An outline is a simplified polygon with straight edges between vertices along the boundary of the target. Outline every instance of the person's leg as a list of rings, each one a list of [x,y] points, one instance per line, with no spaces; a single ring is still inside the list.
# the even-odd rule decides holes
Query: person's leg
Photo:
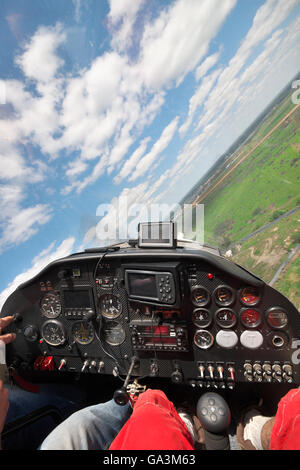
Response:
[[[75,412],[86,406],[86,391],[77,384],[48,384],[36,384],[39,388],[39,392],[30,392],[21,388],[15,384],[6,386],[9,394],[9,407],[2,435],[2,441],[3,449],[8,450],[34,450],[38,448],[43,440],[49,435],[56,426]]]
[[[108,402],[88,407],[76,412],[58,426],[43,442],[40,447],[40,450],[104,450],[108,448],[131,414],[132,409],[129,403],[124,406],[117,405],[113,399]]]

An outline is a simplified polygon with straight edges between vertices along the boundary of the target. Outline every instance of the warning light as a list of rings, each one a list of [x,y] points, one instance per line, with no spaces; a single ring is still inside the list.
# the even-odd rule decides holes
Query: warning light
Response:
[[[212,273],[208,273],[207,277],[209,277],[207,278],[211,280],[215,277],[214,276]]]

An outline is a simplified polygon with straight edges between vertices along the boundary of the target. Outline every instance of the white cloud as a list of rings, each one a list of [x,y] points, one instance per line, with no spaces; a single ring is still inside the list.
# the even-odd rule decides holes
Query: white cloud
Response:
[[[179,117],[177,116],[169,123],[163,131],[159,139],[155,143],[152,148],[137,164],[135,170],[131,176],[129,177],[129,181],[134,181],[138,178],[145,174],[158,157],[166,148],[169,144],[173,138],[177,128]]]
[[[189,107],[188,118],[180,128],[179,131],[182,138],[186,133],[192,122],[197,109],[203,104],[206,98],[210,92],[216,80],[221,72],[220,68],[209,75],[204,77],[200,85],[196,90],[194,94],[191,98],[189,103]]]
[[[118,184],[131,173],[136,166],[138,162],[144,154],[146,150],[148,144],[151,139],[152,138],[148,137],[144,139],[143,139],[139,146],[138,147],[133,153],[126,161],[119,174],[114,178],[114,183]]]
[[[141,55],[140,72],[147,87],[155,89],[169,85],[174,80],[179,84],[187,74],[194,69],[207,52],[211,41],[215,36],[229,13],[236,4],[236,0],[204,0],[200,2],[196,0],[179,0],[162,12],[154,22],[146,26],[141,45]]]
[[[22,208],[26,196],[23,185],[12,183],[7,183],[5,184],[0,184],[0,254],[4,249],[11,248],[11,246],[20,244],[27,240],[36,233],[39,227],[47,223],[53,215],[51,209],[48,205],[44,204]]]
[[[14,278],[14,279],[0,294],[0,310],[6,300],[10,294],[14,292],[17,287],[21,284],[29,280],[39,273],[39,272],[51,262],[55,260],[69,255],[72,251],[76,240],[72,237],[65,239],[55,250],[55,241],[47,248],[34,258],[32,262],[31,267]]]
[[[49,82],[54,78],[58,70],[64,63],[62,59],[56,53],[58,47],[64,42],[66,38],[61,25],[58,25],[53,28],[45,27],[40,27],[31,40],[31,41],[24,46],[24,51],[22,55],[16,58],[16,63],[22,69],[25,76],[31,79],[42,83]]]
[[[198,82],[202,77],[204,77],[209,70],[217,63],[220,57],[220,51],[219,51],[214,54],[207,57],[205,59],[197,68],[195,72],[195,77]]]
[[[113,48],[121,52],[129,49],[132,45],[135,36],[134,27],[139,10],[146,4],[146,0],[109,0],[110,6],[110,11],[108,15],[109,24],[111,29],[112,39],[111,43]]]
[[[53,214],[48,205],[42,204],[38,204],[38,205],[18,210],[17,212],[11,214],[4,220],[0,217],[0,227],[3,226],[2,235],[0,238],[0,252],[5,248],[23,243],[37,233],[39,227],[47,223],[51,218]]]
[[[66,175],[70,178],[77,176],[79,174],[83,173],[87,168],[87,164],[81,160],[80,159],[78,160],[73,160],[69,165],[69,167],[67,171],[66,170]]]

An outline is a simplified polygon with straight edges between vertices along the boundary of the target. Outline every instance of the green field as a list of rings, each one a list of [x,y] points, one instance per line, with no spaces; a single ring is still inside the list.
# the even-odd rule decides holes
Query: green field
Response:
[[[300,209],[298,211],[274,224],[270,227],[245,242],[237,244],[232,250],[233,253],[232,260],[236,262],[263,279],[267,282],[271,281],[278,269],[287,258],[288,254],[300,243]],[[282,272],[274,287],[282,292],[294,302],[298,309],[300,309],[300,294],[298,288],[300,284],[300,256],[294,258]]]
[[[295,305],[300,312],[300,297],[299,293],[300,277],[300,256],[298,255],[292,263],[290,263],[288,267],[283,272],[278,281],[274,286],[277,289],[289,298]]]
[[[205,243],[220,247],[224,252],[232,246],[233,255],[231,259],[270,283],[278,269],[287,258],[292,249],[300,242],[300,210],[285,218],[277,220],[279,216],[300,205],[300,109],[298,108],[263,142],[243,161],[203,200],[205,215]],[[230,162],[237,163],[294,107],[288,96],[261,124],[244,146],[231,156]],[[282,292],[300,309],[300,254],[299,250],[282,272],[274,287]],[[244,237],[254,232],[270,222],[273,224],[246,241],[240,242]],[[217,177],[211,180],[211,186],[220,179],[220,172]]]
[[[251,139],[243,146],[242,153],[243,154],[247,153],[250,150],[270,131],[274,128],[281,119],[283,119],[286,114],[293,109],[295,105],[293,104],[290,96],[287,96],[265,119],[258,128],[255,132]]]
[[[205,241],[225,248],[232,242],[237,241],[283,213],[300,204],[300,132],[297,123],[300,119],[300,109],[293,114],[293,119],[289,119],[285,122],[243,162],[233,171],[219,187],[204,200],[205,212]]]

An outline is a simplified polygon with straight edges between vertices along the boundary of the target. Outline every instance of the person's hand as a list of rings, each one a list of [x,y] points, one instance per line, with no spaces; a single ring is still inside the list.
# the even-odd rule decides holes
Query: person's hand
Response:
[[[3,383],[0,379],[0,435],[2,431],[4,426],[5,421],[9,406],[8,395],[8,389],[7,389],[3,387]]]
[[[0,340],[1,340],[6,344],[11,343],[16,338],[16,334],[14,333],[12,333],[2,334],[2,331],[13,322],[14,318],[14,316],[5,316],[7,317],[0,318]]]

